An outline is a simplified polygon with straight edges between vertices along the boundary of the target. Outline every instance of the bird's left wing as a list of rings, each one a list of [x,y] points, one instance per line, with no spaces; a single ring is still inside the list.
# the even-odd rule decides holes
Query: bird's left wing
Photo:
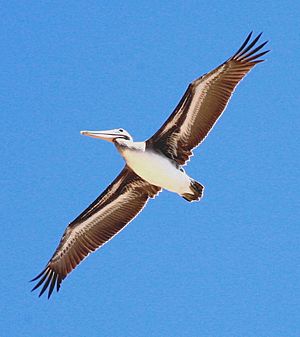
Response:
[[[223,112],[235,88],[242,79],[257,63],[262,62],[259,58],[269,51],[260,52],[266,43],[256,46],[261,34],[260,34],[250,43],[252,33],[250,33],[238,51],[224,63],[215,69],[192,82],[174,111],[163,125],[146,143],[147,147],[153,147],[159,150],[170,158],[176,161],[179,165],[183,165],[189,158],[192,154],[192,149],[201,143],[207,135]]]
[[[138,176],[126,165],[120,174],[102,194],[83,212],[67,227],[55,252],[43,271],[31,281],[39,280],[32,291],[43,285],[39,295],[40,296],[49,288],[48,295],[48,299],[56,286],[58,292],[62,280],[87,256],[108,241],[128,224],[143,208],[150,197],[153,197],[162,189],[158,187],[150,184]]]

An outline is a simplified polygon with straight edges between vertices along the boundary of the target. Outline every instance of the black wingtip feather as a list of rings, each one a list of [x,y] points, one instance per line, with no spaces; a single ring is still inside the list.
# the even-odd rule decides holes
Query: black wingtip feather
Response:
[[[258,41],[260,37],[260,35],[258,35],[252,42],[240,51],[240,53],[236,54],[236,58],[239,58],[247,53]]]
[[[63,279],[58,275],[56,286],[57,293],[59,291],[61,284],[61,283]]]
[[[58,275],[55,273],[53,274],[55,275],[53,275],[51,283],[49,288],[48,295],[48,299],[49,299],[54,289],[56,281]]]
[[[247,59],[247,62],[251,61],[260,57],[268,53],[269,52],[271,51],[269,50],[262,52],[253,56],[252,57]],[[259,63],[265,61],[263,60],[256,60],[255,63]]]
[[[263,48],[268,42],[269,41],[265,41],[265,42],[261,44],[257,47],[254,49],[250,50],[247,54],[243,55],[243,59],[247,59],[246,58],[248,59],[249,56],[251,56]]]
[[[54,271],[49,271],[51,272],[47,275],[47,279],[44,284],[42,289],[41,290],[39,294],[39,297],[42,296],[42,295],[46,290],[47,289],[50,282],[52,278],[53,272]]]
[[[229,60],[235,60],[243,62],[251,62],[251,61],[255,64],[263,61],[264,60],[259,60],[257,59],[271,50],[268,50],[258,54],[254,54],[256,53],[262,49],[269,41],[268,40],[264,42],[258,46],[253,49],[252,49],[257,43],[262,35],[262,32],[260,33],[251,41],[252,33],[253,32],[251,32],[238,50]]]
[[[48,267],[47,266],[44,270],[33,279],[30,282],[39,280],[37,284],[33,287],[31,291],[33,291],[43,285],[43,286],[39,294],[39,297],[41,297],[48,287],[48,299],[50,298],[52,294],[55,287],[56,285],[56,289],[58,293],[62,279],[54,270],[52,270]]]
[[[40,287],[47,277],[50,271],[49,270],[45,270],[44,274],[41,274],[41,278],[37,284],[35,285],[31,291],[33,291],[37,289],[39,287]]]
[[[241,46],[235,54],[236,55],[238,55],[245,47],[248,43],[253,33],[253,31],[251,31],[248,35],[245,40]]]
[[[28,282],[31,282],[36,281],[38,279],[44,274],[47,269],[47,266],[42,272]]]

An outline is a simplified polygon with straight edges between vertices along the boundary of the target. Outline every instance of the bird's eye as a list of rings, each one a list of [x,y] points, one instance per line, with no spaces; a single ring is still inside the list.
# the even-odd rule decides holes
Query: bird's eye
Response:
[[[123,129],[119,129],[119,132],[124,132],[124,130]]]
[[[184,173],[184,169],[182,168],[180,168],[180,171]]]

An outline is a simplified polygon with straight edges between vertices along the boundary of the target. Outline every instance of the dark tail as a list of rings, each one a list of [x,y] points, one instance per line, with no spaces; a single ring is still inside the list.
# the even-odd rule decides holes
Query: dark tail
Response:
[[[204,186],[202,185],[198,182],[194,180],[191,180],[190,187],[191,193],[186,193],[181,196],[186,200],[190,202],[193,201],[198,201],[203,195]]]

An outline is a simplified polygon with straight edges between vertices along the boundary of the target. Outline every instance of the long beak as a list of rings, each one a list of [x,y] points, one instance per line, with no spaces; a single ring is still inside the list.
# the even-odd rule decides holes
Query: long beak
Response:
[[[112,131],[114,130],[98,131],[90,131],[84,130],[86,131],[80,131],[81,134],[87,136],[91,137],[105,140],[111,142],[118,136],[117,134]]]

